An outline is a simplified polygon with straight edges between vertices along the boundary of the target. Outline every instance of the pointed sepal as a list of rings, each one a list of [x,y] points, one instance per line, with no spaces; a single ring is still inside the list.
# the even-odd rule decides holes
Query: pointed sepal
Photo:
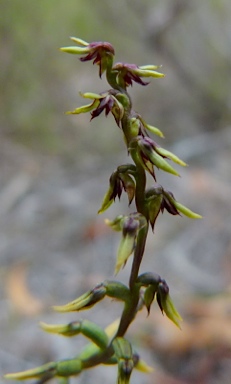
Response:
[[[129,257],[133,252],[135,245],[137,234],[139,227],[139,221],[132,217],[129,216],[124,218],[123,222],[122,233],[122,237],[118,248],[117,255],[115,270],[115,274],[117,274],[121,268],[125,265]]]
[[[162,280],[158,287],[157,297],[157,301],[159,306],[162,313],[165,313],[168,318],[181,330],[180,323],[182,319],[180,315],[175,307],[171,298],[169,294],[169,288],[165,280]]]
[[[103,329],[93,322],[86,320],[77,321],[64,325],[65,324],[58,325],[48,324],[41,322],[40,325],[42,329],[50,333],[54,333],[65,336],[70,337],[74,336],[80,333],[84,335],[84,336],[88,338],[98,346],[103,349],[107,347],[109,341],[107,336]]]
[[[102,285],[104,284],[99,284],[92,290],[87,292],[78,298],[71,302],[65,305],[61,306],[55,306],[52,308],[56,311],[61,312],[70,312],[88,309],[89,308],[93,306],[104,298],[106,294],[106,288]]]

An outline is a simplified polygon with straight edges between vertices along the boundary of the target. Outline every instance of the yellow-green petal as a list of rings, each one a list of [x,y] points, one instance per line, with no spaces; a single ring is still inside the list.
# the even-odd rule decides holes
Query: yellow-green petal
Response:
[[[179,176],[179,174],[164,158],[159,155],[154,151],[153,152],[149,154],[149,158],[156,167],[161,169],[166,172],[170,173],[176,176]]]
[[[117,274],[120,270],[126,263],[129,257],[132,253],[134,249],[134,236],[130,236],[128,233],[125,237],[122,237],[118,250],[117,255],[115,270],[115,274]]]
[[[162,67],[162,65],[145,65],[143,66],[139,66],[140,69],[147,70],[155,70]]]
[[[174,200],[172,200],[173,203],[177,210],[179,211],[186,216],[193,219],[201,219],[202,217],[202,216],[192,211],[188,208],[178,202]]]
[[[161,301],[161,302],[163,309],[164,312],[169,319],[181,330],[180,323],[182,320],[182,318],[176,309],[171,298],[169,294]]]
[[[80,96],[84,98],[95,99],[101,99],[105,97],[105,95],[95,94],[97,93],[87,92],[85,93],[79,92]]]
[[[85,47],[78,47],[74,46],[70,46],[68,47],[62,47],[59,49],[63,52],[73,54],[87,54],[89,52],[89,48]]]
[[[149,70],[140,69],[136,71],[137,74],[142,77],[150,77],[161,78],[165,77],[165,74],[155,71],[151,70]]]
[[[113,198],[111,198],[113,192],[113,188],[111,187],[109,187],[109,188],[105,195],[104,196],[101,206],[102,207],[98,210],[98,214],[102,214],[104,212],[110,207],[113,202]]]
[[[113,230],[117,231],[121,231],[122,229],[122,225],[124,217],[123,215],[119,215],[113,220],[105,219],[105,224],[106,224],[112,228]]]
[[[75,110],[66,112],[66,114],[78,114],[90,112],[92,109],[97,108],[98,104],[99,106],[99,102],[98,100],[94,100],[94,102],[90,104],[76,108]]]
[[[74,42],[83,46],[88,46],[89,44],[89,43],[79,38],[74,37],[70,37],[70,39]]]
[[[56,371],[56,367],[57,363],[53,362],[51,362],[36,368],[35,368],[20,372],[7,374],[5,375],[4,376],[5,379],[14,380],[25,380],[30,379],[39,378],[43,376],[48,372],[55,375]]]
[[[171,152],[163,148],[159,147],[157,147],[156,150],[159,154],[166,157],[170,159],[174,162],[182,166],[186,166],[188,165],[177,156]]]
[[[144,360],[140,359],[139,359],[137,364],[135,365],[135,369],[136,369],[144,373],[149,373],[153,372],[154,369],[145,362]]]
[[[162,138],[164,138],[164,135],[161,130],[156,127],[152,126],[148,124],[145,124],[145,128],[147,129],[154,134]]]

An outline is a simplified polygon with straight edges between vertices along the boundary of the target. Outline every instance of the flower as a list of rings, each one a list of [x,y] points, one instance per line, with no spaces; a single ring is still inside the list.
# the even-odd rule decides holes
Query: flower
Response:
[[[106,220],[105,222],[115,231],[122,231],[122,237],[118,248],[116,262],[115,271],[116,275],[122,267],[124,267],[128,259],[133,252],[136,244],[136,239],[138,234],[141,229],[147,226],[147,221],[145,217],[141,214],[137,212],[130,214],[126,216],[120,215],[116,217],[113,221]]]
[[[132,86],[133,81],[142,85],[147,85],[148,83],[149,82],[145,82],[140,78],[145,77],[158,77],[156,78],[164,77],[165,75],[156,71],[155,70],[159,68],[159,66],[149,65],[144,66],[140,66],[140,67],[134,64],[132,64],[117,62],[112,68],[113,71],[117,73],[116,80],[117,78],[117,82],[121,87],[125,88],[128,86]]]
[[[169,294],[169,288],[165,280],[163,278],[158,287],[157,297],[157,301],[159,306],[162,313],[165,313],[168,318],[179,328],[180,328],[180,323],[178,322],[182,321],[182,319],[180,315],[176,309]]]
[[[169,195],[174,196],[170,193],[172,192],[165,193],[164,189],[160,186],[156,186],[158,187],[153,187],[146,191],[145,197],[146,205],[148,209],[148,213],[150,222],[152,229],[153,230],[154,230],[154,226],[157,218],[160,212],[164,213],[163,212],[165,208],[170,214],[174,215],[178,215],[180,214],[176,208],[174,204],[173,204],[169,201],[168,196]]]
[[[107,209],[108,209],[117,196],[120,199],[123,190],[127,193],[129,204],[130,205],[135,195],[135,189],[136,187],[134,179],[129,175],[128,171],[123,172],[118,169],[117,170],[113,172],[109,180],[109,188],[104,197],[103,200],[101,207],[98,212],[98,213],[102,213]]]
[[[152,133],[162,138],[164,138],[164,135],[161,130],[156,127],[153,126],[146,123],[142,117],[138,114],[136,114],[136,119],[140,121],[141,129],[142,127],[143,136],[145,136],[146,130],[148,130]]]
[[[149,220],[153,231],[154,230],[154,226],[157,218],[160,212],[164,212],[165,208],[170,215],[181,215],[181,213],[190,218],[198,219],[203,217],[192,211],[188,208],[176,201],[172,192],[164,190],[162,186],[157,186],[151,188],[146,191],[145,196],[145,202],[147,207]]]
[[[182,204],[175,200],[174,196],[171,192],[163,190],[163,194],[165,203],[165,207],[168,211],[169,213],[173,213],[170,211],[175,209],[178,213],[178,214],[182,213],[184,215],[192,219],[201,219],[202,217],[202,216],[192,211],[188,208]]]
[[[87,54],[79,60],[83,62],[93,60],[93,64],[99,65],[99,76],[101,77],[103,73],[106,69],[112,65],[113,57],[115,53],[113,46],[107,42],[96,42],[88,43],[80,38],[71,37],[70,39],[81,46],[74,46],[64,47],[60,48],[61,51],[73,54]]]
[[[141,136],[137,136],[131,140],[129,150],[132,156],[138,158],[140,163],[153,177],[155,180],[155,175],[153,166],[154,166],[174,175],[179,176],[179,173],[164,159],[167,158],[182,166],[185,166],[186,164],[174,154],[160,147],[150,138],[146,136],[145,137]]]
[[[116,337],[112,342],[112,347],[113,347],[118,364],[118,369],[117,384],[129,384],[130,382],[130,377],[135,364],[134,363],[133,358],[133,353],[131,344],[124,338],[122,337]]]
[[[77,114],[84,113],[92,111],[91,114],[91,120],[98,116],[105,110],[106,117],[111,112],[114,117],[117,124],[119,126],[124,113],[124,109],[122,104],[120,102],[116,97],[117,91],[111,90],[106,92],[98,94],[92,93],[91,92],[85,93],[79,93],[84,98],[88,98],[94,101],[90,104],[79,107],[72,111],[68,111],[67,114]]]

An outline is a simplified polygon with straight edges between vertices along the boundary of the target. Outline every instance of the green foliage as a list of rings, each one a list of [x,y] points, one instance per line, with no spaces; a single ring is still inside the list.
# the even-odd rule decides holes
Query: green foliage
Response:
[[[107,296],[121,301],[125,305],[120,319],[104,330],[98,324],[85,320],[73,322],[68,324],[52,325],[41,323],[41,327],[47,332],[65,336],[72,337],[81,333],[92,341],[77,356],[72,359],[49,363],[37,368],[23,372],[4,375],[8,379],[14,379],[21,380],[35,378],[43,383],[55,377],[61,382],[68,383],[67,378],[79,374],[84,370],[100,364],[116,364],[118,368],[117,383],[129,383],[131,374],[135,367],[149,373],[150,369],[140,358],[129,341],[125,337],[126,332],[138,311],[145,307],[149,314],[152,304],[156,301],[160,309],[179,329],[181,318],[177,311],[169,294],[169,288],[165,280],[155,273],[145,273],[139,276],[139,269],[144,254],[149,225],[154,230],[159,213],[166,210],[173,215],[183,214],[192,218],[202,217],[176,201],[172,193],[156,183],[155,168],[177,176],[180,174],[169,164],[170,160],[181,166],[187,165],[175,155],[159,146],[154,140],[149,137],[147,129],[160,136],[164,136],[158,129],[147,124],[132,108],[132,101],[126,89],[135,82],[142,85],[149,84],[142,78],[161,78],[165,76],[161,73],[156,71],[159,67],[152,65],[140,66],[124,63],[114,63],[114,49],[110,43],[104,42],[95,42],[89,43],[77,38],[70,38],[77,46],[61,48],[62,51],[73,54],[84,54],[80,59],[83,62],[91,60],[99,66],[99,76],[106,75],[107,81],[111,88],[107,91],[99,94],[91,93],[81,94],[86,98],[90,98],[93,102],[83,107],[79,107],[69,113],[76,114],[90,112],[92,119],[104,112],[106,116],[111,113],[114,117],[117,125],[123,133],[125,140],[126,148],[134,163],[121,165],[112,174],[109,180],[109,187],[104,197],[99,213],[103,212],[108,209],[115,199],[120,197],[123,192],[127,193],[129,205],[135,201],[136,211],[127,215],[117,216],[113,222],[106,221],[114,229],[122,232],[121,241],[119,245],[115,265],[116,274],[125,266],[129,257],[133,256],[133,260],[128,287],[117,281],[105,281],[66,305],[53,307],[60,312],[69,312],[87,310],[102,300]],[[154,184],[152,189],[146,190],[146,174],[151,175]]]

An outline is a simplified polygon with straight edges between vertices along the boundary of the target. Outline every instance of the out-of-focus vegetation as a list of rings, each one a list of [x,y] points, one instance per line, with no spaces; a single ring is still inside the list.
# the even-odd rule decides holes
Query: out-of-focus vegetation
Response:
[[[123,0],[113,1],[103,0],[96,2],[89,0],[70,0],[66,2],[59,0],[23,1],[1,0],[1,71],[0,76],[2,97],[0,122],[2,139],[15,140],[43,152],[70,153],[70,147],[74,152],[79,146],[74,142],[80,140],[81,130],[77,133],[74,120],[68,120],[62,113],[71,107],[76,94],[76,103],[80,103],[75,78],[81,78],[82,91],[87,90],[90,83],[89,70],[76,63],[77,58],[69,58],[59,52],[57,48],[68,43],[68,36],[79,36],[88,41],[97,40],[109,40],[116,48],[118,57],[127,57],[128,62],[163,64],[163,70],[167,75],[166,80],[150,86],[148,93],[150,97],[144,96],[142,89],[138,89],[137,104],[146,114],[149,119],[169,132],[172,138],[182,133],[187,136],[199,131],[220,129],[229,123],[230,115],[231,89],[229,85],[231,53],[230,48],[231,31],[230,26],[231,5],[228,0],[212,0],[208,2],[195,1],[149,1]]]

